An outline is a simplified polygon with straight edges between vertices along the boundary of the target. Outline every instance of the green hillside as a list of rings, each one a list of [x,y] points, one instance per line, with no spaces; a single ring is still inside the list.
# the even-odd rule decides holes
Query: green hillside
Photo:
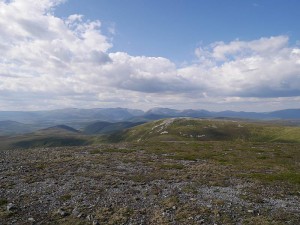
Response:
[[[1,147],[0,145],[0,150],[5,149],[26,148],[49,147],[72,146],[81,146],[86,145],[90,143],[89,137],[83,135],[77,130],[71,127],[64,125],[56,125],[58,126],[50,127],[45,129],[39,130],[35,132],[21,135],[11,136],[6,136],[0,137]]]
[[[234,141],[239,140],[243,141],[264,142],[300,142],[300,127],[292,127],[261,122],[250,122],[244,121],[222,120],[199,119],[185,118],[178,118],[176,119],[165,119],[147,123],[112,135],[108,136],[108,140],[113,142],[128,141],[138,142],[153,141]]]
[[[113,123],[102,121],[97,121],[99,122],[95,122],[88,125],[83,129],[83,133],[89,135],[102,134],[106,134],[113,133],[119,131],[142,124],[144,122],[117,122]]]

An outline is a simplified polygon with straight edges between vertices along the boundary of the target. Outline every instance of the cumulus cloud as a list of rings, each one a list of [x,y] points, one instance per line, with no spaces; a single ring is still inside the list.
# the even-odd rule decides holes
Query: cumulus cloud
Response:
[[[265,37],[257,40],[245,41],[236,40],[229,43],[218,42],[195,49],[197,61],[192,64],[180,68],[168,59],[161,57],[132,56],[124,52],[111,52],[112,44],[109,39],[101,31],[101,21],[89,21],[82,15],[74,14],[65,19],[59,18],[54,15],[55,7],[65,0],[42,0],[38,1],[30,0],[26,1],[20,0],[8,1],[0,0],[0,91],[1,95],[0,106],[13,108],[26,106],[33,109],[49,107],[56,108],[75,106],[97,107],[100,101],[105,106],[119,106],[138,107],[166,105],[171,104],[193,107],[198,101],[207,104],[211,102],[236,102],[236,99],[258,99],[300,96],[300,48],[290,45],[288,36]]]
[[[215,43],[211,45],[206,49],[198,48],[195,52],[199,59],[199,63],[190,67],[180,69],[185,76],[191,76],[197,83],[197,78],[206,82],[204,89],[213,95],[252,97],[273,97],[296,96],[300,96],[300,66],[299,62],[300,56],[298,47],[289,47],[288,42],[288,37],[284,36],[276,36],[278,37],[263,38],[256,40],[247,42],[241,41],[236,41],[226,44],[222,42]],[[203,79],[204,77],[209,79]]]

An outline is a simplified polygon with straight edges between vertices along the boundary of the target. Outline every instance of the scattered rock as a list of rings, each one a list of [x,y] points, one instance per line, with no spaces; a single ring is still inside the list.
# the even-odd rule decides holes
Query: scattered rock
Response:
[[[64,210],[61,208],[57,211],[58,214],[64,217],[68,215],[68,213]]]
[[[85,218],[89,221],[93,221],[94,218],[93,215],[89,215]]]
[[[100,223],[96,220],[94,220],[92,224],[95,225],[100,225]]]
[[[213,224],[220,221],[228,215],[232,224],[237,224],[247,218],[262,214],[270,220],[281,214],[292,215],[291,224],[299,224],[295,222],[299,217],[300,208],[299,201],[299,192],[292,192],[288,196],[284,195],[289,189],[284,189],[280,186],[269,187],[259,186],[260,190],[258,196],[265,201],[254,202],[247,198],[242,197],[252,193],[257,184],[248,179],[227,178],[228,167],[217,168],[207,160],[192,161],[188,160],[176,160],[169,156],[175,156],[175,153],[167,153],[162,155],[148,154],[146,150],[140,150],[127,153],[114,151],[115,157],[111,157],[112,153],[103,151],[103,154],[93,155],[88,154],[94,147],[82,147],[82,149],[72,148],[56,148],[27,150],[26,154],[20,159],[24,151],[14,151],[0,152],[0,158],[7,158],[7,164],[0,164],[1,183],[0,200],[1,206],[9,216],[4,224],[18,224],[22,223],[32,224],[50,221],[54,224],[69,218],[87,224],[102,224],[102,221],[109,221],[112,217],[126,219],[128,224],[157,224],[149,219],[163,220],[176,222],[177,215],[184,215],[186,224]],[[158,163],[177,164],[185,164],[185,170],[165,170],[167,180],[155,174]],[[208,181],[222,178],[223,174],[227,176],[225,186],[211,185]],[[73,198],[64,205],[60,202],[60,198],[63,193],[72,193]],[[47,163],[53,161],[53,168],[49,170],[35,169],[42,162]],[[176,201],[172,201],[167,205],[162,204],[166,198],[176,196]],[[24,164],[22,172],[15,171],[19,164]],[[112,149],[114,146],[95,147],[95,149]],[[101,220],[97,221],[97,214],[101,214]],[[228,144],[223,148],[232,150]],[[11,172],[12,176],[6,176],[7,171]],[[26,182],[21,176],[26,175]],[[149,164],[144,162],[155,162],[155,164]],[[3,184],[13,184],[7,187]],[[276,199],[270,198],[276,194]],[[278,193],[284,193],[280,197]],[[211,216],[214,212],[216,217]],[[220,185],[224,183],[221,179]],[[194,210],[191,214],[189,210]]]
[[[200,225],[201,224],[204,224],[206,222],[204,221],[206,220],[203,219],[199,220]]]
[[[84,218],[85,216],[85,214],[81,213],[80,212],[77,216],[77,218]]]
[[[6,208],[8,212],[9,211],[13,211],[17,209],[17,208],[13,203],[9,203]]]
[[[73,216],[77,217],[82,214],[77,210],[79,209],[75,208],[74,208],[72,212],[72,214]]]
[[[35,222],[35,219],[31,217],[27,219],[29,220],[27,221],[31,222]]]

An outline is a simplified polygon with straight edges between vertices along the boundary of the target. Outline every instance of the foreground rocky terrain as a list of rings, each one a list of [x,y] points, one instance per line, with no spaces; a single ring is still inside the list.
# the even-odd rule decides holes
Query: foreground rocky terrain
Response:
[[[299,224],[300,218],[299,144],[228,142],[177,142],[105,144],[94,146],[4,150],[0,152],[0,224],[189,224]]]

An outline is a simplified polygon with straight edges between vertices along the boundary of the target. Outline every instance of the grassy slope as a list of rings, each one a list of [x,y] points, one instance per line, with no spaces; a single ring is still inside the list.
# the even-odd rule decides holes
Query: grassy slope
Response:
[[[108,137],[109,141],[123,142],[121,141],[136,143],[139,145],[146,146],[147,151],[159,154],[171,154],[170,158],[181,160],[211,160],[218,164],[233,167],[237,175],[255,178],[266,182],[279,181],[288,182],[300,185],[300,168],[298,164],[300,157],[299,145],[300,141],[300,127],[292,127],[269,123],[220,120],[206,120],[181,118],[173,120],[168,119],[147,123]]]
[[[169,119],[156,121],[141,125],[125,131],[107,137],[109,141],[132,141],[136,142],[145,141],[225,141],[242,140],[247,141],[270,142],[300,142],[300,127],[292,127],[262,123],[252,123],[240,121],[216,120],[185,119],[184,119],[182,118],[173,120]]]
[[[45,147],[73,146],[81,146],[86,145],[90,143],[90,137],[82,135],[77,132],[59,128],[58,126],[53,128],[46,129],[33,133],[15,136],[4,137],[0,137],[1,144],[0,149],[28,148]]]

